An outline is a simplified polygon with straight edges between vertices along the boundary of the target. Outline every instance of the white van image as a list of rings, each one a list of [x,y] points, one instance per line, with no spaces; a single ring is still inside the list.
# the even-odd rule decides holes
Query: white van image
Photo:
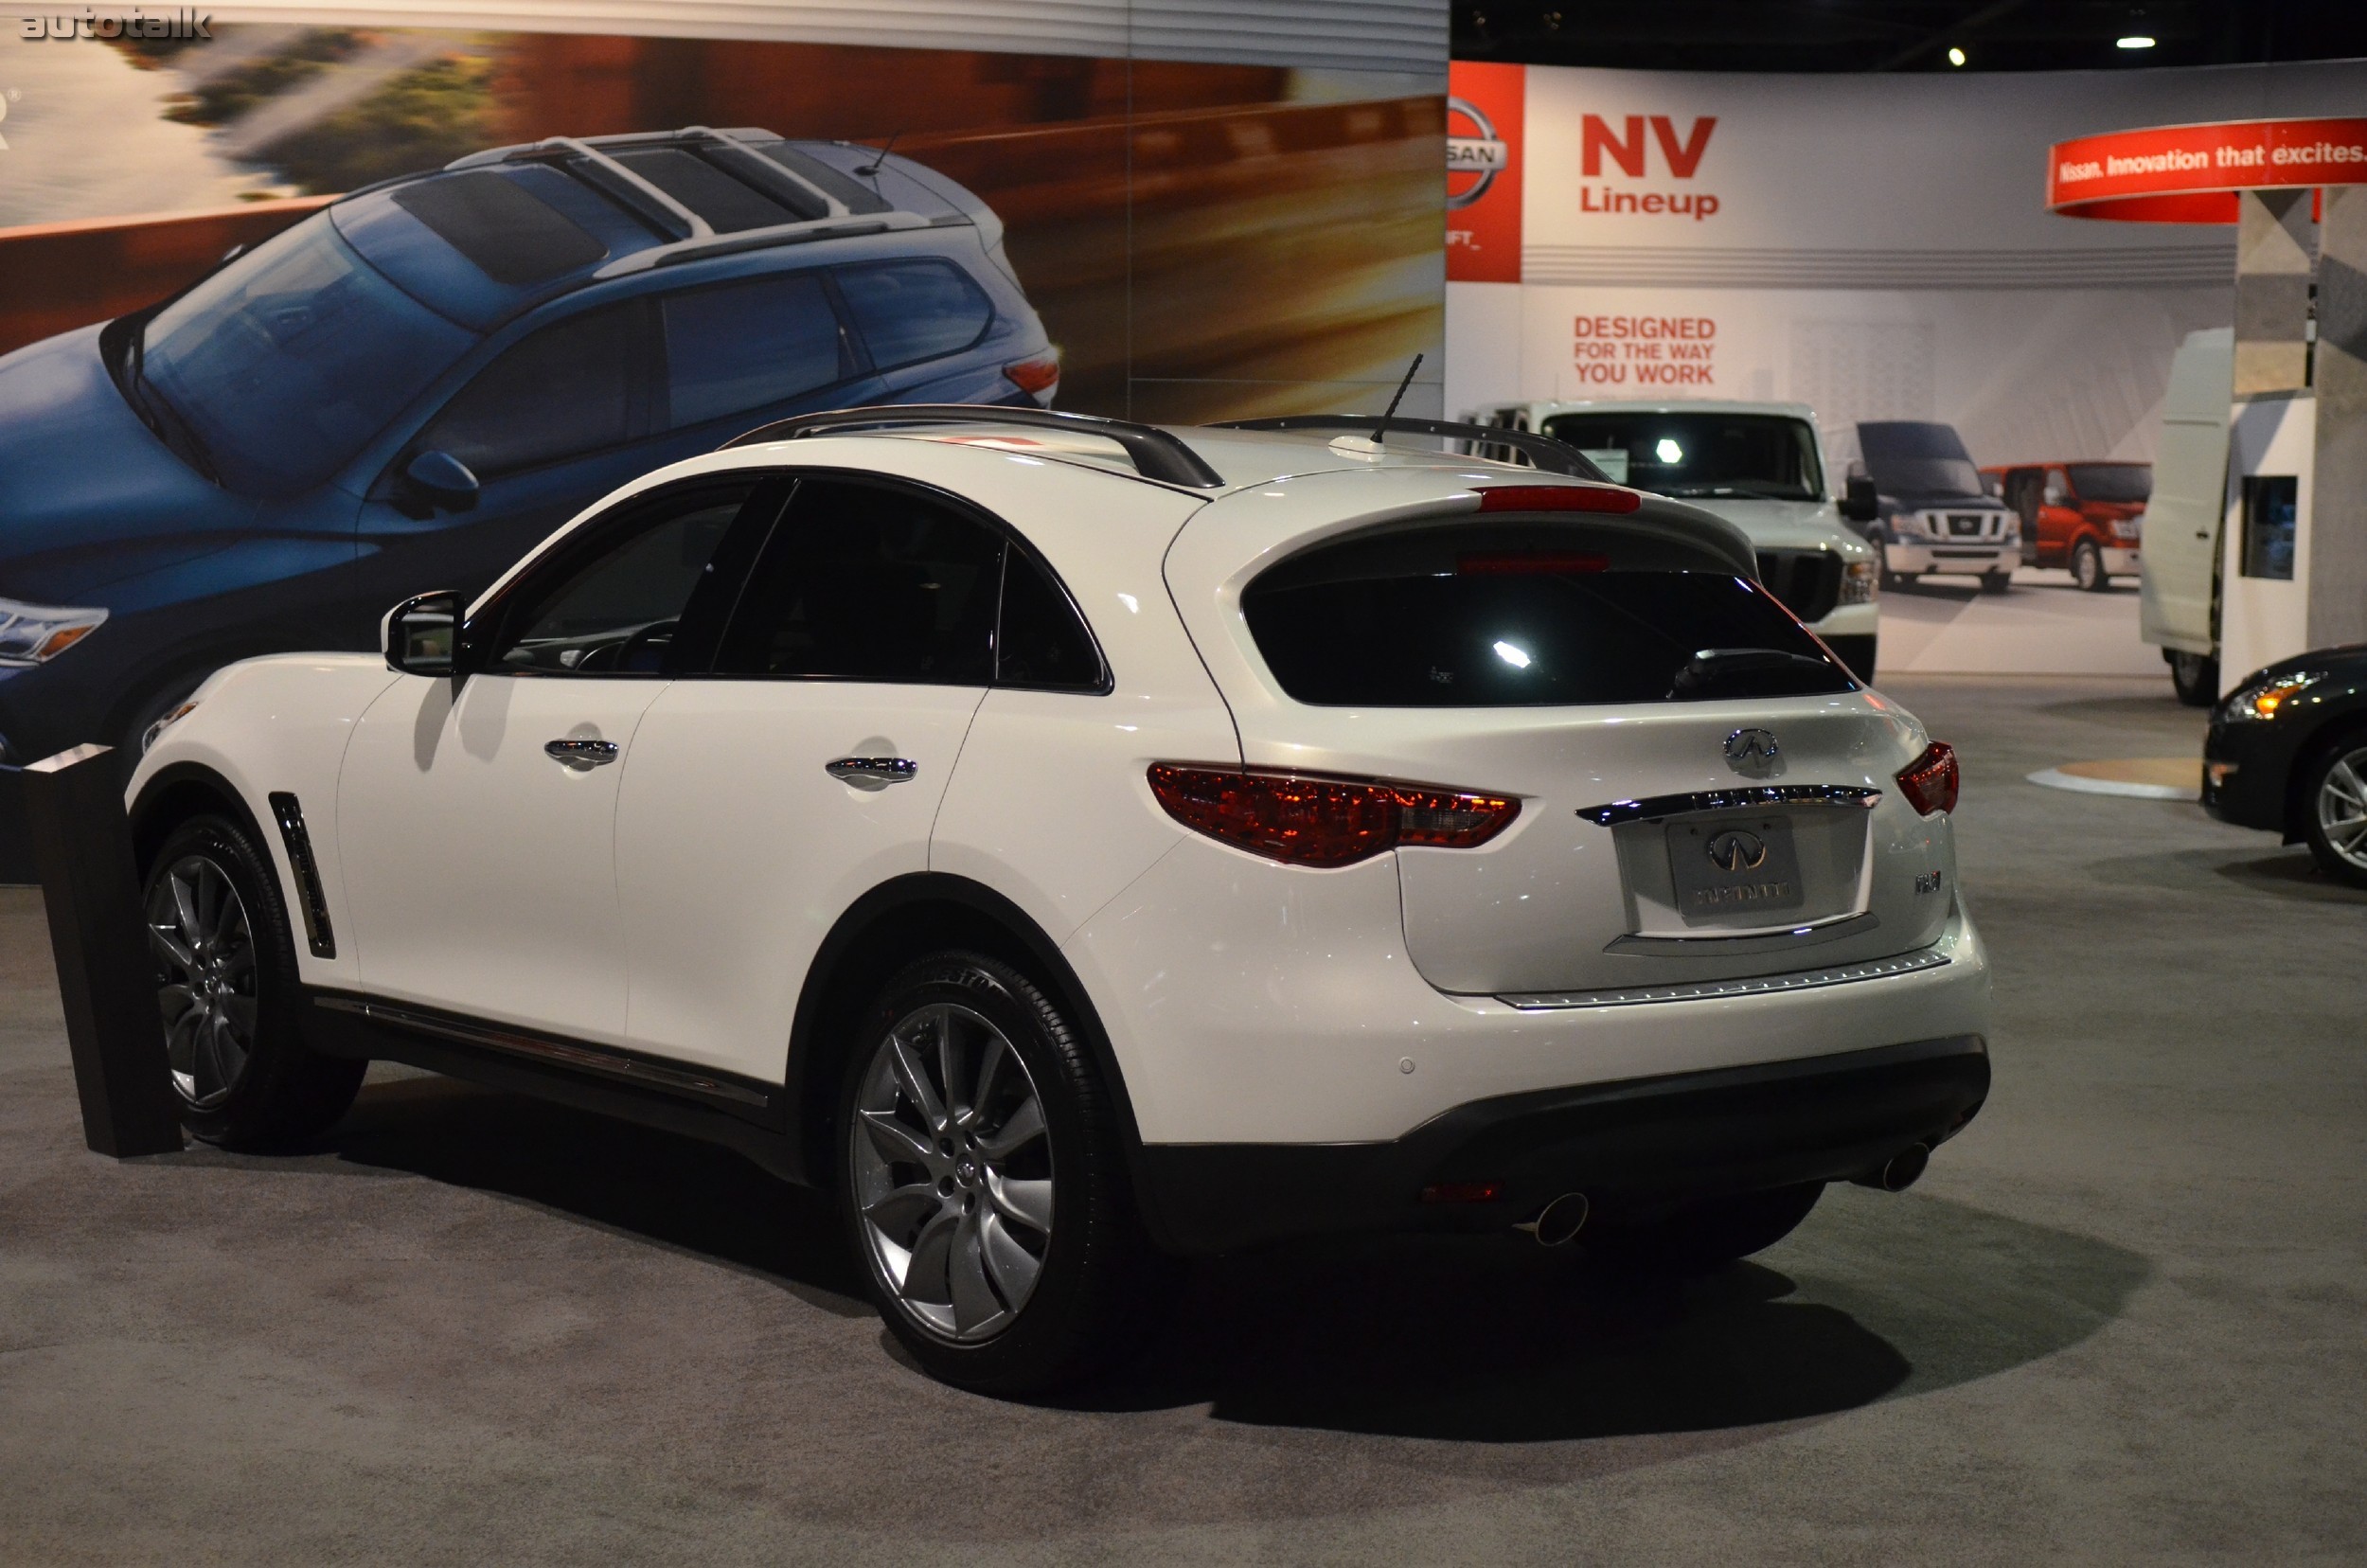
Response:
[[[2142,638],[2161,648],[2181,702],[2206,706],[2219,696],[2217,566],[2226,505],[2233,371],[2233,329],[2217,328],[2190,332],[2173,359],[2148,508],[2145,545],[2140,560]]]
[[[1541,433],[1583,451],[1612,481],[1691,502],[1741,527],[1756,548],[1761,582],[1806,622],[1861,680],[1873,680],[1877,656],[1878,561],[1875,548],[1849,526],[1843,512],[1873,514],[1872,491],[1837,500],[1828,490],[1814,413],[1806,403],[1704,401],[1592,401],[1502,402],[1461,416],[1465,422]],[[1484,454],[1516,460],[1508,448]]]

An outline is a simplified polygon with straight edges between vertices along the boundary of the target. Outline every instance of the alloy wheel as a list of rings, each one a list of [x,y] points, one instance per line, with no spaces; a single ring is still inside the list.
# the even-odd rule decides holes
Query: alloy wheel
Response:
[[[890,1292],[914,1319],[938,1336],[959,1343],[984,1342],[1011,1325],[1036,1290],[1050,1241],[1053,1214],[1052,1155],[1041,1098],[1020,1054],[1001,1029],[979,1013],[958,1004],[937,1003],[918,1007],[899,1021],[875,1048],[857,1093],[850,1149],[856,1204],[872,1264]]]
[[[158,1003],[167,1038],[169,1062],[177,1090],[187,1103],[202,1110],[220,1103],[235,1086],[254,1049],[258,1013],[256,951],[247,910],[223,868],[205,855],[190,854],[176,861],[152,882],[146,905],[151,945],[158,967]]]
[[[2367,748],[2358,748],[2340,757],[2332,764],[2321,784],[2315,804],[2320,834],[2337,856],[2355,867],[2367,872]]]

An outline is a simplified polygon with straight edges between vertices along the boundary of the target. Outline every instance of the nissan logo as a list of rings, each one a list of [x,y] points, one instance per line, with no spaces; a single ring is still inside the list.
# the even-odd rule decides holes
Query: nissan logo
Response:
[[[1746,830],[1731,829],[1717,834],[1709,839],[1705,846],[1708,858],[1718,870],[1731,875],[1758,868],[1767,861],[1768,847],[1757,836]]]
[[[1500,139],[1492,122],[1475,106],[1460,97],[1448,98],[1448,114],[1467,119],[1478,134],[1472,136],[1449,135],[1447,148],[1449,174],[1471,174],[1477,177],[1468,187],[1449,193],[1446,204],[1450,210],[1466,207],[1481,200],[1499,175],[1508,170],[1509,155],[1505,143]]]
[[[1780,746],[1774,733],[1763,728],[1743,728],[1732,732],[1726,739],[1723,749],[1726,759],[1736,772],[1747,776],[1765,776],[1774,770],[1780,759]]]

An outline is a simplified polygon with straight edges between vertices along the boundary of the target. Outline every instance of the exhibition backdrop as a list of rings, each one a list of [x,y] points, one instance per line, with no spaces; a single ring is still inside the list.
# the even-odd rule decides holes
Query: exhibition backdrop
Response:
[[[2153,456],[2171,357],[2188,331],[2233,321],[2234,228],[2099,222],[2046,211],[2049,144],[2086,134],[2185,122],[2340,115],[2367,101],[2367,63],[1984,75],[1771,76],[1656,73],[1456,63],[1450,106],[1449,407],[1461,412],[1500,400],[1663,397],[1798,401],[1814,406],[1834,462],[1853,457],[1858,420],[1915,419],[1952,424],[1981,466]],[[1884,668],[2161,671],[2160,656],[2136,639],[2133,581],[2126,594],[2053,605],[2039,590],[2065,584],[2058,571],[1991,605],[1937,585],[1885,601]]]

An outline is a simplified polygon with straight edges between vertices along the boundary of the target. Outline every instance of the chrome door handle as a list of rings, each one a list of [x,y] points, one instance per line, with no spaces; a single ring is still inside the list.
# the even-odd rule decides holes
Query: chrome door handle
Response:
[[[561,739],[547,741],[543,749],[548,756],[575,771],[586,771],[616,760],[620,751],[617,743],[610,740],[583,739]]]
[[[826,772],[832,777],[850,784],[881,786],[909,781],[917,775],[917,765],[915,760],[898,757],[848,757],[825,763]]]

